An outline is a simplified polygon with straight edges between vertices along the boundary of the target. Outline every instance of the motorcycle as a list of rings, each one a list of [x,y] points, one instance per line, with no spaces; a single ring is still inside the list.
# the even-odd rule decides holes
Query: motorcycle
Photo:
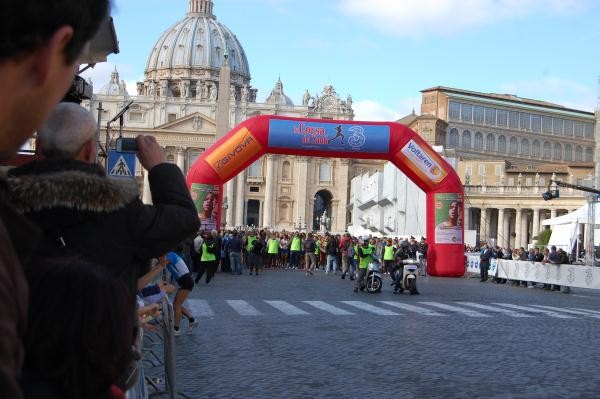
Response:
[[[402,293],[405,289],[412,295],[419,295],[417,288],[417,273],[419,265],[419,261],[415,259],[406,259],[402,260],[403,270],[402,279],[399,283],[401,284],[394,283],[395,286],[394,293]]]
[[[381,292],[382,287],[382,283],[381,264],[379,260],[374,258],[372,262],[368,266],[367,272],[365,276],[364,284],[368,293],[374,293]]]

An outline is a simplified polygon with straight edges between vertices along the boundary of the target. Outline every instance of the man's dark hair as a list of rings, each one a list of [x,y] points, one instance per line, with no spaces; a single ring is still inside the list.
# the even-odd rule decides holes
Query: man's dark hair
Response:
[[[56,31],[63,26],[71,26],[74,31],[73,37],[67,45],[65,51],[65,60],[69,65],[76,60],[84,46],[96,33],[102,21],[108,16],[109,0],[4,0],[2,3],[2,11],[0,15],[0,61],[31,53],[51,38]]]

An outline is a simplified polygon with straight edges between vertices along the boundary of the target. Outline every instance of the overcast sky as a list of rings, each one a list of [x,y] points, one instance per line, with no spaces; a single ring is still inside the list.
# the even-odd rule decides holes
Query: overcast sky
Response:
[[[508,93],[590,111],[596,109],[600,68],[600,1],[588,0],[229,0],[214,0],[214,12],[218,19],[234,33],[244,48],[249,61],[253,87],[258,89],[258,101],[265,100],[280,76],[286,93],[297,105],[301,103],[304,90],[319,95],[325,84],[332,84],[342,98],[352,94],[357,120],[394,120],[415,110],[419,112],[420,90],[439,85],[483,92]],[[148,56],[162,32],[185,16],[189,0],[113,0],[113,14],[121,51],[90,72],[96,90],[109,81],[111,69],[116,65],[131,94],[136,94],[135,82],[142,79]]]

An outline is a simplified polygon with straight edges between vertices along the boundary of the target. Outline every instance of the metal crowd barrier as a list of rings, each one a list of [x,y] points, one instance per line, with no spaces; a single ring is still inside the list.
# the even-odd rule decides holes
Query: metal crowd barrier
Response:
[[[177,392],[176,374],[175,367],[175,345],[173,331],[174,316],[173,307],[166,296],[160,302],[162,319],[155,324],[160,330],[156,332],[143,331],[143,337],[142,358],[139,366],[138,379],[137,384],[127,392],[128,399],[146,399],[158,396],[166,395],[171,399],[185,396]]]

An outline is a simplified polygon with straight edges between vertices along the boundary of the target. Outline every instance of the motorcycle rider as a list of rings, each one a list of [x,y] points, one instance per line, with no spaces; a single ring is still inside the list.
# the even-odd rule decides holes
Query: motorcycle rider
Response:
[[[358,257],[359,261],[358,270],[358,275],[355,283],[354,292],[359,292],[357,290],[364,291],[365,285],[364,279],[367,272],[368,266],[373,260],[374,251],[374,247],[370,245],[368,236],[363,236],[361,245],[358,249]]]
[[[401,242],[399,247],[395,255],[395,265],[392,273],[391,274],[393,281],[391,285],[394,286],[394,293],[402,293],[403,291],[402,285],[403,277],[403,271],[404,265],[403,261],[407,259],[416,259],[416,250],[412,248],[408,241],[405,240]],[[416,289],[412,294],[418,295],[419,293]]]
[[[399,243],[398,248],[394,256],[394,268],[390,271],[390,275],[393,281],[391,285],[394,286],[394,293],[403,292],[402,284],[403,274],[403,261],[410,258],[409,251],[409,246],[408,241],[404,240]]]

